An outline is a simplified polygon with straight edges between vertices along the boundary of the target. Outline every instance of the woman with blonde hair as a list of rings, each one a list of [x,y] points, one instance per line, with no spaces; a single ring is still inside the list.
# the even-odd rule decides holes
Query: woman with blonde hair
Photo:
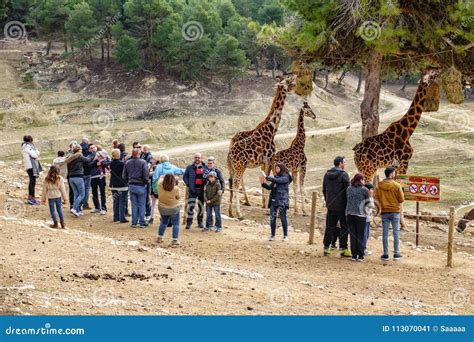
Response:
[[[109,166],[110,168],[110,188],[112,192],[113,206],[113,221],[116,223],[125,223],[129,222],[125,217],[126,206],[128,199],[128,185],[126,180],[122,178],[123,171],[125,164],[120,158],[122,152],[118,149],[114,149],[112,152],[112,160]]]
[[[52,228],[58,228],[58,220],[56,214],[56,210],[59,217],[60,224],[62,229],[65,229],[65,225],[64,218],[62,210],[62,204],[65,204],[67,196],[65,187],[64,180],[60,174],[60,169],[56,166],[52,165],[44,181],[43,186],[42,197],[42,201],[45,205],[48,198],[48,203],[53,224],[49,226]]]

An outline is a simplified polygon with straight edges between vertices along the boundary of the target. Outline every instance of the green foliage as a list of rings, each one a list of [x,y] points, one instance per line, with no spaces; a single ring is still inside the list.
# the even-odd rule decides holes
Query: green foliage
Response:
[[[87,2],[81,2],[83,3],[76,4],[73,9],[70,13],[69,17],[65,25],[66,32],[69,39],[75,47],[80,48],[90,49],[93,41],[93,38],[97,30],[96,23],[94,18],[94,14],[91,9]]]
[[[131,71],[141,69],[142,65],[140,57],[138,50],[138,42],[133,38],[127,35],[123,35],[118,41],[114,54],[117,61],[123,65],[125,69]]]
[[[209,68],[224,79],[225,81],[230,82],[235,78],[245,73],[245,71],[249,64],[244,52],[239,47],[239,43],[237,39],[227,34],[224,34],[218,38],[216,45],[208,63]]]

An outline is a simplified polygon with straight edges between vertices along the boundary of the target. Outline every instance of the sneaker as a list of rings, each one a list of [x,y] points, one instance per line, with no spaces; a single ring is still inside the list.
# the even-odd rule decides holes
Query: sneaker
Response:
[[[340,254],[341,257],[352,257],[352,256],[351,252],[347,249],[343,249]]]
[[[209,228],[206,228],[206,227],[202,229],[202,232],[208,232],[209,230]]]
[[[398,254],[394,254],[393,258],[394,260],[398,260],[402,259],[402,256],[401,255],[397,253]]]
[[[269,241],[275,241],[275,236],[270,236],[269,239]]]
[[[191,224],[187,224],[185,228],[187,230],[191,229]]]
[[[100,215],[106,215],[107,211],[105,210],[101,210],[99,211]]]
[[[157,239],[157,243],[162,243],[163,241],[163,237],[158,237]]]
[[[84,212],[82,211],[80,211],[79,214],[80,216],[84,216]]]
[[[363,262],[364,261],[364,257],[362,257],[364,256],[360,257],[356,260],[359,262]]]
[[[138,225],[137,224],[133,224],[132,222],[131,227],[132,228],[137,228]]]
[[[102,211],[100,210],[95,208],[91,210],[91,213],[99,213]]]
[[[91,208],[88,204],[87,205],[83,205],[83,209],[86,210],[90,210]]]
[[[337,250],[337,247],[335,245],[331,245],[329,249],[332,251],[333,250]]]
[[[203,224],[198,224],[198,228],[202,228],[201,229],[205,228]]]
[[[148,227],[149,226],[148,223],[143,223],[145,224],[140,224],[140,228],[144,229]]]
[[[146,216],[145,219],[147,222],[151,219],[151,216]]]
[[[70,210],[72,211],[71,212],[74,216],[79,217],[80,215],[74,208]]]
[[[286,236],[284,236],[282,241],[286,242],[287,240],[288,242],[288,237]]]
[[[364,256],[369,256],[373,254],[371,251],[365,250],[364,254],[366,255]]]
[[[178,247],[180,244],[181,243],[177,240],[172,240],[171,245],[171,247]]]
[[[384,261],[388,261],[389,260],[389,256],[386,254],[385,254],[381,256],[381,259]]]
[[[153,224],[154,222],[154,218],[150,218],[148,221],[149,224]]]
[[[129,220],[125,219],[125,220],[118,222],[121,223],[126,223],[131,222]]]
[[[216,233],[218,233],[222,231],[222,228],[216,227],[215,230]]]
[[[358,261],[358,259],[354,257],[351,257],[351,261],[355,261],[353,262]]]
[[[41,203],[41,202],[34,198],[33,201],[35,206],[36,205],[40,205]]]
[[[31,199],[28,199],[27,202],[29,205],[35,205],[35,201]]]
[[[330,255],[331,249],[329,248],[324,248],[324,256],[326,256]]]

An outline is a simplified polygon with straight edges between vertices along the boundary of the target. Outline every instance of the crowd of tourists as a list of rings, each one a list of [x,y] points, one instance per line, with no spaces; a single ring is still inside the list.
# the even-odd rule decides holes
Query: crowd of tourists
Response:
[[[84,137],[81,142],[71,141],[67,151],[58,151],[44,180],[41,201],[37,200],[35,192],[36,181],[43,169],[39,161],[40,152],[34,143],[32,136],[24,136],[22,146],[24,166],[29,178],[27,203],[31,205],[48,204],[54,228],[66,228],[62,207],[69,203],[69,211],[74,218],[81,219],[85,212],[98,215],[108,214],[107,199],[107,187],[110,191],[112,199],[113,223],[128,224],[133,228],[145,229],[155,221],[155,208],[160,215],[157,242],[162,244],[167,226],[172,228],[172,246],[179,246],[180,216],[180,204],[184,196],[180,193],[178,185],[181,179],[187,187],[187,217],[185,229],[191,229],[195,215],[197,219],[197,227],[204,232],[222,232],[222,222],[220,209],[225,183],[222,171],[217,167],[215,158],[210,156],[204,161],[201,153],[194,154],[193,161],[184,169],[172,164],[165,153],[154,158],[149,146],[134,142],[129,155],[126,151],[125,145],[117,140],[112,141],[110,156],[104,147],[91,143]],[[380,212],[382,218],[383,246],[382,260],[389,260],[388,237],[391,224],[394,242],[393,259],[398,261],[402,257],[399,250],[400,207],[404,200],[402,188],[394,179],[394,168],[386,168],[385,179],[377,184],[376,188],[366,181],[363,174],[357,173],[351,180],[346,170],[346,159],[338,155],[334,161],[334,165],[323,177],[323,193],[327,207],[326,226],[323,242],[325,255],[336,249],[338,240],[340,256],[361,262],[371,253],[368,249],[370,226],[374,213]],[[293,180],[284,163],[278,163],[273,176],[262,174],[259,178],[262,187],[269,191],[270,233],[269,241],[274,241],[276,237],[277,218],[280,218],[284,241],[288,241],[289,186]],[[92,196],[92,206],[88,205]],[[204,210],[207,216],[204,222]]]

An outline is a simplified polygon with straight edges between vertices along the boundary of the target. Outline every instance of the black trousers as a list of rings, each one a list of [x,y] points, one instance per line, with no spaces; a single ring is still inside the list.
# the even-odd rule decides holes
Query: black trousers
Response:
[[[27,170],[27,172],[29,179],[28,193],[30,197],[35,197],[35,193],[36,179],[37,178],[33,173],[33,168],[31,168]]]
[[[204,203],[204,190],[196,190],[196,193],[189,193],[188,201],[187,220],[187,226],[190,226],[192,224],[193,220],[194,212],[196,206],[197,208],[197,217],[198,225],[203,225]]]
[[[347,223],[350,231],[351,251],[353,257],[357,257],[362,258],[364,257],[364,246],[365,242],[364,238],[364,234],[366,218],[364,217],[353,215],[347,215]]]
[[[74,193],[70,183],[70,179],[71,178],[67,177],[68,184],[69,190],[68,196],[69,194],[69,199],[70,209],[72,209],[74,201]]]
[[[105,194],[106,181],[105,177],[101,178],[92,178],[91,181],[91,185],[93,200],[94,205],[95,209],[102,210],[107,210],[106,203],[106,192]],[[100,192],[100,199],[99,196],[99,190]]]
[[[334,211],[328,210],[326,218],[326,226],[323,243],[324,243],[324,248],[329,248],[333,240],[335,232],[338,228],[336,226],[339,221],[341,227],[340,232],[339,240],[340,238],[339,247],[342,249],[348,249],[348,228],[347,228],[345,212]]]
[[[146,186],[146,191],[147,193],[146,198],[145,215],[147,217],[151,215],[151,200],[150,196],[151,192],[151,179],[150,181]]]
[[[337,240],[339,239],[340,235],[340,228],[336,226],[335,230],[334,228],[333,238],[331,242],[331,246],[336,247]]]

